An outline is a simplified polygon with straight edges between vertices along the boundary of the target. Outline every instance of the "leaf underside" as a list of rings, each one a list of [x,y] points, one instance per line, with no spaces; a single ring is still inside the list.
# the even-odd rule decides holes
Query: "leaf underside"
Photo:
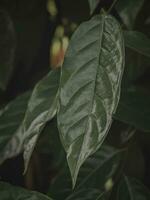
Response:
[[[67,158],[73,181],[73,187],[75,184],[79,170],[84,161],[100,147],[110,127],[112,120],[112,116],[116,109],[120,96],[120,87],[124,64],[124,46],[122,34],[120,27],[117,22],[113,17],[102,14],[93,17],[92,19],[80,25],[70,41],[70,45],[67,52],[62,69],[60,88],[60,96],[58,118],[58,124],[61,140],[67,154]]]

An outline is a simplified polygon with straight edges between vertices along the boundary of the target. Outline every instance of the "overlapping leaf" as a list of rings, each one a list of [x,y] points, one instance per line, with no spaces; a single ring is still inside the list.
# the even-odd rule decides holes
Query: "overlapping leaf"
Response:
[[[114,177],[118,169],[121,159],[123,155],[123,151],[121,151],[110,146],[106,145],[102,145],[102,147],[97,152],[87,159],[87,160],[81,168],[78,179],[77,180],[77,185],[75,189],[75,190],[91,188],[100,189],[101,191],[105,190],[105,186],[107,182],[109,180],[113,182]],[[64,197],[68,196],[71,192],[71,180],[69,176],[68,169],[69,168],[65,168],[57,177],[52,185],[50,189],[50,193],[53,198],[57,200],[58,198],[58,200],[62,197]]]
[[[26,190],[22,188],[13,186],[7,183],[1,182],[0,183],[0,200],[28,200],[26,199],[31,200],[52,200],[51,198],[38,192],[30,191]]]
[[[124,63],[124,47],[122,33],[119,25],[113,17],[102,14],[93,17],[92,19],[82,24],[77,30],[71,39],[70,44],[62,69],[60,92],[60,107],[58,115],[58,124],[60,131],[61,140],[67,153],[67,158],[73,181],[73,185],[75,185],[76,179],[80,168],[84,161],[100,147],[109,130],[112,120],[112,115],[115,111],[120,97],[120,87]]]
[[[150,199],[150,191],[148,191],[148,189],[141,183],[135,179],[133,178],[129,178],[125,176],[121,181],[118,187],[118,189],[117,200],[146,200]]]
[[[37,84],[34,89],[28,104],[27,110],[23,124],[23,130],[25,139],[24,144],[24,151],[25,169],[26,169],[33,150],[37,140],[39,136],[47,121],[51,120],[54,116],[56,114],[57,108],[58,90],[59,86],[60,72],[59,70],[55,70],[53,71],[52,71]]]
[[[23,137],[21,129],[21,126],[20,126],[24,117],[27,106],[28,100],[30,96],[30,93],[28,92],[18,97],[13,101],[6,106],[1,112],[0,117],[0,163],[4,162],[3,161],[16,155],[22,150],[23,141]]]

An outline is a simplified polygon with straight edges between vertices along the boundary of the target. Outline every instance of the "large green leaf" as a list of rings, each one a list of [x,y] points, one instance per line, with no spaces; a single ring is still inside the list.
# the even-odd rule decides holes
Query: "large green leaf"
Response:
[[[0,183],[0,200],[28,200],[26,199],[31,200],[53,200],[49,197],[48,197],[45,195],[38,192],[30,191],[19,187],[13,186],[7,183],[1,182]]]
[[[60,75],[60,70],[55,70],[53,71],[52,71],[38,83],[37,84],[34,89],[28,104],[27,110],[23,124],[23,130],[25,139],[24,144],[24,151],[25,169],[26,169],[34,148],[36,144],[37,140],[47,121],[51,120],[55,115],[57,110],[57,104],[59,83]]]
[[[82,189],[74,192],[67,198],[65,199],[68,200],[85,200],[83,199],[88,200],[105,200],[105,194],[101,192],[98,190],[92,188],[90,189]]]
[[[75,185],[76,179],[80,168],[84,161],[100,147],[108,132],[112,121],[112,115],[115,111],[120,97],[120,89],[121,81],[124,65],[124,47],[122,33],[119,25],[113,17],[102,14],[93,17],[92,19],[80,25],[70,41],[70,45],[67,52],[62,69],[62,72],[60,88],[60,106],[58,114],[58,125],[59,127],[61,140],[67,154],[67,158],[73,181],[73,185]]]
[[[119,184],[118,188],[117,199],[118,200],[146,200],[150,199],[150,193],[146,187],[141,183],[135,179],[133,178],[129,178],[125,176],[126,177],[123,177]]]
[[[0,88],[4,90],[6,87],[11,76],[12,70],[13,70],[13,66],[15,50],[15,45],[16,47],[14,28],[12,21],[7,12],[0,10],[0,48]]]
[[[10,103],[1,111],[0,118],[0,163],[1,163],[7,159],[12,157],[18,154],[22,149],[23,141],[23,137],[21,129],[21,124],[24,117],[27,106],[28,100],[30,96],[30,93],[28,92],[18,97]]]
[[[122,91],[122,93],[120,101],[116,112],[114,116],[116,119],[131,125],[140,130],[149,132],[150,130],[150,108],[150,95],[143,91],[136,88],[129,88],[128,90]]]
[[[124,24],[130,29],[132,29],[135,23],[136,18],[144,2],[144,0],[119,0],[116,6],[117,10],[118,11],[120,15],[123,20]]]
[[[85,189],[89,188],[93,188],[102,190],[109,189],[107,188],[107,183],[112,183],[111,187],[112,185],[113,187],[114,177],[118,169],[121,159],[123,155],[123,151],[119,150],[107,145],[102,145],[102,147],[94,154],[90,157],[89,157],[81,168],[78,179],[77,180],[77,186],[75,190],[80,188],[81,189],[85,188]],[[69,194],[71,193],[71,181],[68,171],[69,173],[68,168],[65,167],[65,168],[56,178],[51,186],[50,191],[51,196],[55,199],[60,199],[60,197],[64,198],[65,197]]]
[[[135,51],[139,53],[140,54],[150,57],[150,39],[144,34],[140,32],[134,31],[124,31],[124,35],[125,43],[126,47],[130,48]]]
[[[100,1],[101,0],[88,0],[89,4],[90,12],[90,14],[92,14],[98,5]]]

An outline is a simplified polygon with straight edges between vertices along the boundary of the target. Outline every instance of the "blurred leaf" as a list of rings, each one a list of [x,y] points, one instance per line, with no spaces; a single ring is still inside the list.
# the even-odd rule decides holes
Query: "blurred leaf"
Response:
[[[92,14],[94,12],[100,1],[101,0],[88,0],[90,9],[90,14]]]
[[[4,90],[6,87],[11,76],[11,75],[13,68],[14,56],[16,43],[15,45],[15,36],[13,24],[11,19],[5,11],[1,10],[0,11],[0,88]]]
[[[109,130],[112,120],[112,115],[115,111],[120,97],[120,87],[124,64],[124,48],[122,35],[120,27],[116,20],[113,17],[101,14],[93,17],[92,19],[82,24],[76,31],[71,40],[62,69],[61,85],[60,90],[60,108],[58,114],[58,124],[62,143],[67,153],[67,158],[73,182],[73,186],[75,185],[78,173],[81,166],[89,156],[98,150],[103,142]]]
[[[1,182],[0,183],[0,200],[28,200],[26,199],[31,200],[53,200],[49,197],[48,197],[45,195],[38,192],[30,191],[19,187],[13,186],[7,183]]]
[[[89,190],[85,189],[81,189],[81,190],[76,191],[71,194],[68,198],[65,199],[68,200],[81,200],[79,199],[83,200],[81,199],[86,200],[105,200],[105,194],[99,191],[100,190],[92,189],[87,189]]]
[[[22,151],[23,139],[23,137],[21,129],[21,124],[24,118],[25,113],[27,106],[28,100],[30,96],[30,93],[28,92],[18,97],[7,105],[1,112],[0,117],[0,163],[2,163],[7,159],[12,157],[16,155]]]
[[[150,193],[146,187],[141,183],[135,179],[134,178],[130,178],[125,176],[125,177],[122,178],[120,182],[118,187],[117,200],[146,200],[150,199]]]
[[[24,121],[22,125],[25,139],[24,144],[24,151],[25,169],[26,171],[31,156],[34,148],[36,144],[37,140],[47,121],[50,121],[55,115],[56,114],[58,101],[57,102],[58,97],[58,93],[60,74],[60,70],[55,70],[53,71],[52,71],[38,83],[37,84],[34,89],[28,104],[27,110],[26,112]]]
[[[80,188],[86,188],[84,189],[91,188],[100,189],[101,191],[106,189],[105,188],[105,184],[110,180],[111,180],[113,184],[114,179],[113,181],[114,176],[118,169],[121,159],[123,155],[123,151],[119,150],[107,145],[102,145],[102,147],[94,154],[86,160],[84,164],[81,168],[79,175],[79,177],[77,180],[77,186],[75,189],[75,191],[79,189]],[[65,198],[67,196],[71,193],[71,180],[69,174],[68,168],[65,167],[62,171],[56,178],[51,186],[50,191],[51,196],[55,199]]]
[[[150,57],[150,40],[147,36],[140,32],[134,31],[124,31],[124,35],[125,43],[126,47],[130,48],[135,51],[139,53],[140,54]]]
[[[50,161],[51,163],[51,167],[55,169],[59,169],[63,166],[65,161],[66,161],[65,157],[65,153],[60,141],[59,134],[57,126],[57,119],[55,118],[48,122],[46,126],[42,132],[41,137],[40,137],[36,147],[36,151],[41,154],[46,154],[50,157],[49,158],[51,157]]]
[[[131,125],[140,130],[149,132],[150,130],[150,96],[145,92],[136,88],[132,88],[125,91],[122,91],[122,93],[120,101],[116,112],[114,116],[116,119]]]
[[[129,29],[132,29],[135,23],[136,18],[138,14],[144,3],[144,0],[119,0],[116,6],[116,8],[124,23]]]
[[[134,85],[136,81],[137,81],[143,76],[147,69],[148,70],[150,66],[150,57],[145,56],[141,54],[139,54],[131,49],[127,48],[126,50],[126,54],[125,69],[122,82],[122,88],[125,89],[132,85]]]

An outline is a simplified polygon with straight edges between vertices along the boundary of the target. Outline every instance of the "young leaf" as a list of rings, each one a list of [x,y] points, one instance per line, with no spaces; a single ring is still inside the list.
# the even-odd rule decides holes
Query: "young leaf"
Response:
[[[16,155],[22,151],[23,139],[23,137],[21,129],[21,124],[23,120],[27,106],[28,100],[30,96],[30,93],[28,92],[18,97],[10,103],[1,111],[0,118],[0,164],[4,162],[7,159],[12,157]]]
[[[130,29],[132,29],[135,23],[136,18],[142,6],[143,6],[144,0],[119,0],[116,6],[116,8],[118,12],[123,20],[125,25]]]
[[[119,184],[118,188],[117,199],[118,200],[146,200],[150,199],[150,191],[148,191],[148,189],[141,183],[135,179],[133,178],[129,178],[125,176],[126,177],[123,177]]]
[[[150,130],[150,107],[150,97],[147,93],[136,88],[130,89],[129,87],[129,89],[122,92],[120,101],[116,112],[114,116],[114,118],[120,121],[124,122],[133,126],[137,129],[147,132],[149,132]],[[144,97],[146,98],[143,98]]]
[[[125,43],[126,47],[130,48],[135,51],[139,53],[140,54],[150,57],[150,40],[147,36],[142,33],[135,31],[124,31],[124,35]]]
[[[13,186],[7,183],[1,182],[0,183],[0,200],[28,200],[26,199],[35,200],[52,200],[51,198],[45,195],[38,192],[30,191],[19,187]]]
[[[15,32],[14,27],[12,21],[7,12],[0,10],[0,48],[0,88],[4,90],[6,87],[10,78],[13,68],[14,57],[16,44],[15,37]]]
[[[92,14],[98,5],[100,1],[101,0],[88,0],[90,9],[90,14]]]
[[[60,72],[59,70],[55,70],[53,71],[52,71],[37,84],[34,89],[28,104],[27,110],[23,124],[23,130],[25,139],[24,144],[24,150],[25,170],[26,170],[32,153],[35,146],[38,138],[46,123],[46,122],[50,120],[55,116],[57,109],[58,90],[59,86]]]
[[[58,128],[59,126],[61,140],[67,154],[67,158],[73,181],[73,187],[75,184],[79,170],[84,161],[100,147],[108,132],[112,121],[112,115],[115,111],[120,97],[120,88],[122,75],[124,67],[124,46],[122,34],[120,27],[116,20],[113,17],[102,14],[93,17],[92,19],[82,24],[77,30],[71,39],[69,48],[66,55],[62,69],[62,72],[60,88],[60,106],[58,114]]]

